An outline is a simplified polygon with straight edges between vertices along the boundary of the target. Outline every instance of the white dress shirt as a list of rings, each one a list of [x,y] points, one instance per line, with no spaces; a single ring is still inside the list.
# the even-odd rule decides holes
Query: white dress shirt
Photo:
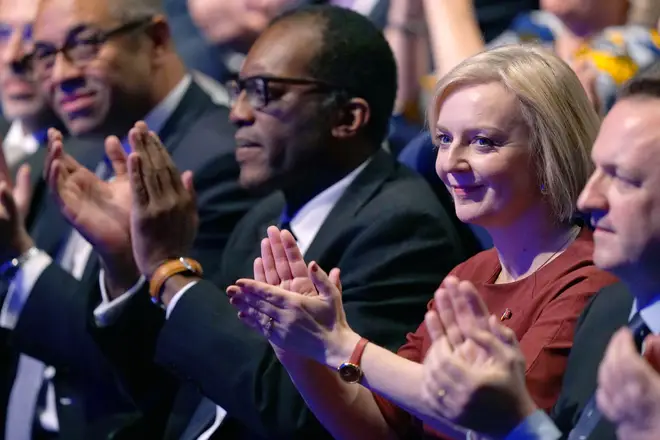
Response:
[[[12,122],[2,144],[3,151],[7,165],[10,168],[18,163],[26,157],[36,152],[39,146],[37,139],[30,133],[25,132],[22,122],[17,119]]]
[[[15,328],[23,307],[27,301],[32,289],[43,272],[53,261],[51,257],[44,252],[40,251],[22,265],[9,287],[6,299],[0,311],[0,326],[9,329]],[[26,393],[38,392],[41,387],[41,381],[29,378],[28,365],[31,371],[37,371],[38,364],[42,365],[44,380],[49,382],[46,398],[46,409],[40,416],[41,423],[44,428],[53,432],[59,431],[59,426],[56,410],[56,400],[55,391],[51,381],[55,374],[55,370],[49,366],[44,368],[43,363],[26,355],[21,354],[16,378],[12,390],[12,394],[21,394],[16,399],[23,399]],[[59,264],[75,278],[81,280],[93,247],[77,231],[73,229],[61,253]],[[180,103],[191,83],[192,77],[188,73],[167,96],[145,117],[144,121],[152,131],[158,133]],[[19,408],[11,404],[11,395],[7,413],[15,410],[11,406],[16,407],[15,411],[27,411],[26,417],[32,418],[33,409]],[[28,383],[33,382],[32,390],[22,387],[19,392],[17,383]],[[102,296],[101,308],[110,302],[107,294]],[[26,364],[26,368],[21,368],[22,364]],[[11,417],[8,413],[8,422]]]
[[[298,246],[302,254],[306,253],[321,227],[336,204],[349,186],[364,169],[371,159],[370,158],[340,180],[317,195],[304,205],[295,215],[290,222],[291,231],[296,238]],[[111,324],[125,306],[128,298],[134,295],[145,282],[144,276],[134,287],[115,300],[114,307],[105,309],[103,313],[98,313],[98,309],[94,311],[96,323],[100,326]],[[219,427],[227,413],[222,407],[217,406],[215,419],[213,425],[198,438],[198,440],[208,440]],[[170,316],[178,302],[188,290],[194,286],[197,282],[191,282],[174,295],[166,310],[166,319]],[[101,270],[99,282],[101,290],[105,292],[104,274]]]
[[[505,440],[557,440],[561,438],[561,433],[552,420],[543,410],[538,410],[524,420],[507,436]],[[640,315],[649,329],[654,334],[660,334],[660,295],[658,295],[654,301],[639,311]],[[631,309],[630,320],[637,312],[637,301],[635,300]]]

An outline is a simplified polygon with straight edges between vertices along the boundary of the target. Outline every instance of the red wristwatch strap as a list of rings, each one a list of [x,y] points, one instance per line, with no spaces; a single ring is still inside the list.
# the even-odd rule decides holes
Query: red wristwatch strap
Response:
[[[360,366],[361,358],[366,347],[369,341],[366,338],[362,337],[357,344],[348,362],[353,365]]]

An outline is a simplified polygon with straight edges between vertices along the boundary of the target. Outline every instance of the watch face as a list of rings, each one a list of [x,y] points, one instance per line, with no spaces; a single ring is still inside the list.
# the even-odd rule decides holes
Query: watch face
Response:
[[[350,383],[356,383],[360,381],[362,375],[362,371],[359,366],[348,362],[341,365],[338,370],[340,376],[343,381]]]

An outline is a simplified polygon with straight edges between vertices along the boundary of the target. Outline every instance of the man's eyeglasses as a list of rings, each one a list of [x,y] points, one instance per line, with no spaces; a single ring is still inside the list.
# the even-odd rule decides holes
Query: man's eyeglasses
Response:
[[[85,26],[80,26],[71,30],[63,45],[59,47],[39,41],[35,42],[33,52],[23,62],[28,63],[37,78],[45,78],[51,75],[57,56],[60,52],[70,62],[78,67],[83,67],[96,58],[102,46],[113,37],[146,27],[153,21],[152,16],[128,22],[108,30],[98,30]]]
[[[343,91],[343,88],[337,86],[320,80],[297,78],[287,78],[263,76],[255,76],[242,79],[235,79],[228,81],[226,85],[232,105],[234,105],[244,91],[245,91],[248,102],[253,109],[260,110],[267,106],[270,102],[280,97],[285,92],[274,90],[271,87],[272,84],[295,85],[309,85],[314,86],[313,90],[319,91]]]

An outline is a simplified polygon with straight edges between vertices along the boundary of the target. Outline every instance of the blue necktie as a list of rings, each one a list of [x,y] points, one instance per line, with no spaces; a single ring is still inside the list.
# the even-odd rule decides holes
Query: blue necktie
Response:
[[[596,402],[595,395],[593,395],[584,408],[577,423],[569,435],[568,440],[587,440],[595,428],[602,418],[602,414],[598,408]],[[637,312],[629,323],[628,326],[632,333],[637,350],[641,352],[643,342],[650,331],[640,314]]]
[[[293,235],[297,242],[297,239],[291,228],[291,220],[293,219],[294,215],[289,215],[287,208],[285,207],[281,213],[279,222],[278,227],[281,230],[287,230]]]
[[[32,135],[35,139],[37,141],[38,145],[40,148],[47,147],[48,141],[48,130],[46,129],[41,129],[43,130],[38,130],[33,133]]]

